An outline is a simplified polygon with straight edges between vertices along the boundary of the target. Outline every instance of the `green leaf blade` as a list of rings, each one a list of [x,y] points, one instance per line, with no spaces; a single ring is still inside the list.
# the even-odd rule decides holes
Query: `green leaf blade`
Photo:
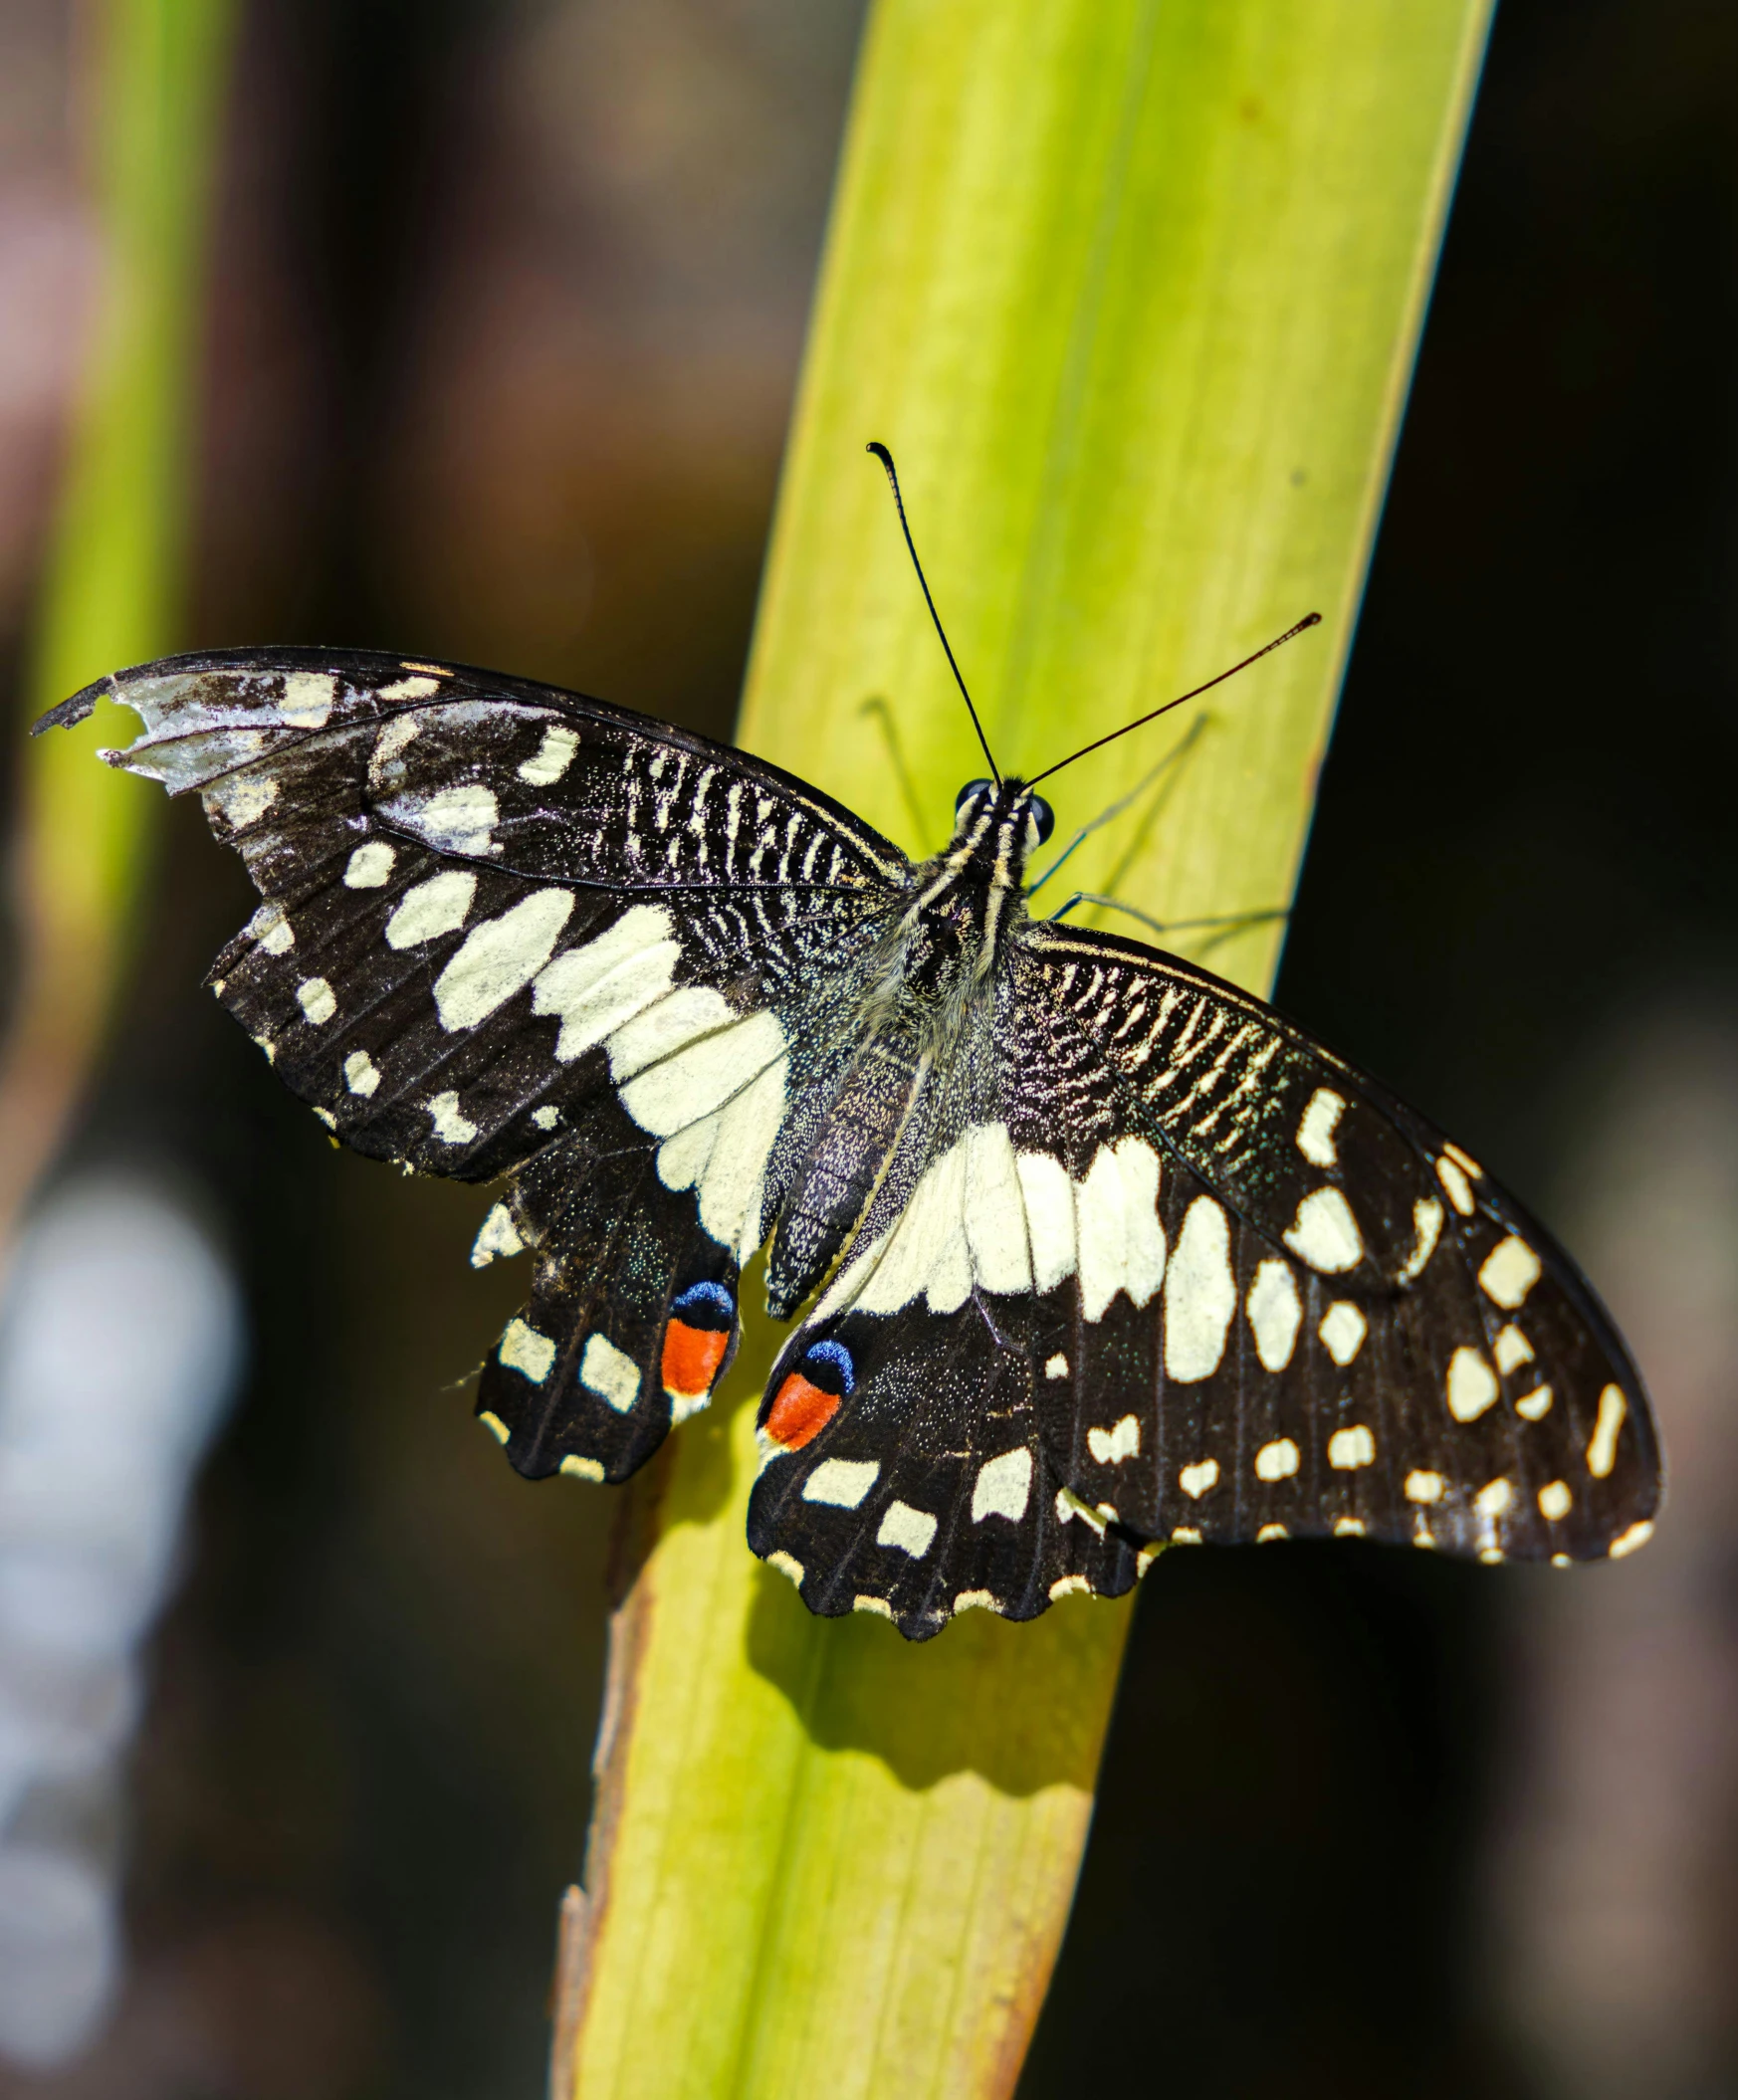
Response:
[[[1175,752],[1127,814],[1087,842],[1052,892],[1107,889],[1163,918],[1279,910],[1289,903],[1488,20],[1483,0],[880,0],[867,36],[745,700],[742,740],[842,797],[916,853],[946,839],[956,789],[982,766],[865,441],[891,445],[937,601],[1004,768],[1034,770],[1219,671],[1314,608],[1325,623],[1174,722],[1112,746],[1055,780],[1059,840]],[[759,1322],[711,1421],[682,1430],[644,1502],[647,1553],[617,1626],[617,1698],[588,1869],[591,1900],[558,2091],[600,2096],[958,2096],[1011,2092],[1060,1938],[1080,1856],[1130,1607],[1069,1597],[1026,1626],[969,1613],[919,1649],[877,1619],[819,1622],[741,1544],[754,1458],[751,1412],[776,1339]],[[1215,945],[1210,932],[1175,945],[1251,987],[1269,981],[1284,922],[1272,916]]]

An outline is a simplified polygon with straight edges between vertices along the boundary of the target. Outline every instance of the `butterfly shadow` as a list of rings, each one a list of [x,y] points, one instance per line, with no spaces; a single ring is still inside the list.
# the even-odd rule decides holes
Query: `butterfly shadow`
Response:
[[[1130,1602],[1067,1598],[1033,1623],[1014,1624],[978,1610],[961,1615],[925,1644],[908,1643],[886,1620],[868,1614],[828,1619],[811,1614],[783,1575],[761,1567],[748,1620],[747,1649],[750,1665],[787,1699],[811,1742],[824,1751],[858,1750],[880,1759],[902,1786],[920,1791],[959,1772],[976,1772],[1000,1793],[1023,1798],[1054,1785],[1094,1787],[1114,1676],[1103,1665],[1126,1635]]]

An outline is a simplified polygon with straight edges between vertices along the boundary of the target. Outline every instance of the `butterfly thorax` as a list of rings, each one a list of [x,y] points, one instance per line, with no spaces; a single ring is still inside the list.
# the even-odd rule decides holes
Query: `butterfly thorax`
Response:
[[[787,1186],[769,1247],[766,1285],[770,1309],[787,1318],[847,1252],[923,1102],[942,1053],[991,1025],[996,959],[1024,917],[1024,862],[1038,834],[1031,789],[1011,781],[977,784],[961,793],[954,836],[943,852],[912,868],[908,903],[864,976],[853,1039],[826,1114]]]

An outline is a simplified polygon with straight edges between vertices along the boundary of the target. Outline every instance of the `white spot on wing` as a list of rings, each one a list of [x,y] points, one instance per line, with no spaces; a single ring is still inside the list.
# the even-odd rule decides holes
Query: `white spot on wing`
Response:
[[[1300,1456],[1298,1445],[1291,1438],[1279,1438],[1264,1445],[1255,1453],[1254,1470],[1258,1478],[1265,1482],[1274,1482],[1294,1476],[1299,1470]]]
[[[765,1167],[784,1115],[787,1050],[783,1029],[770,1009],[739,1018],[718,993],[706,987],[687,987],[669,994],[609,1036],[606,1047],[623,1108],[640,1126],[667,1141],[658,1149],[658,1173],[666,1187],[698,1189],[702,1225],[719,1243],[734,1246],[745,1261],[760,1241]]]
[[[357,890],[383,887],[389,881],[396,859],[396,848],[382,840],[368,840],[349,855],[342,881],[346,887]]]
[[[1474,1498],[1474,1506],[1481,1517],[1491,1521],[1504,1514],[1511,1508],[1514,1498],[1512,1484],[1505,1476],[1493,1480],[1480,1489]]]
[[[1195,1382],[1212,1375],[1222,1361],[1230,1322],[1236,1310],[1236,1288],[1230,1260],[1228,1226],[1224,1211],[1210,1196],[1197,1196],[1187,1211],[1165,1278],[1164,1364],[1168,1376],[1176,1382]]]
[[[432,1098],[427,1104],[434,1135],[445,1143],[455,1145],[469,1144],[477,1135],[477,1127],[461,1112],[459,1096],[456,1091],[448,1090]]]
[[[1400,1280],[1410,1282],[1415,1280],[1429,1261],[1439,1240],[1444,1214],[1440,1203],[1432,1197],[1416,1199],[1413,1205],[1414,1244],[1400,1272]]]
[[[1539,1490],[1537,1499],[1540,1510],[1549,1522],[1557,1522],[1569,1514],[1573,1506],[1573,1494],[1566,1482],[1559,1480],[1550,1483]]]
[[[537,1128],[545,1131],[554,1130],[560,1119],[560,1111],[549,1104],[540,1107],[532,1113],[532,1121]]]
[[[922,1559],[929,1551],[939,1526],[936,1515],[918,1510],[902,1501],[896,1500],[890,1503],[884,1514],[876,1536],[876,1543],[883,1547],[898,1549],[914,1559]]]
[[[790,1555],[781,1551],[775,1551],[765,1556],[765,1565],[776,1570],[800,1587],[805,1575],[804,1567]]]
[[[1033,1288],[1042,1294],[1074,1272],[1076,1260],[1074,1191],[1069,1175],[1060,1161],[1045,1153],[1026,1153],[1015,1156],[1033,1273]]]
[[[1542,1265],[1535,1251],[1516,1235],[1511,1234],[1500,1242],[1487,1256],[1478,1273],[1478,1281],[1486,1296],[1504,1310],[1513,1311],[1522,1304],[1542,1272]]]
[[[294,671],[286,676],[280,711],[283,722],[290,728],[305,731],[318,731],[326,726],[334,703],[336,681],[333,675]]]
[[[1446,1374],[1446,1400],[1449,1411],[1457,1422],[1468,1423],[1478,1418],[1498,1399],[1499,1388],[1496,1377],[1476,1349],[1462,1345],[1453,1352]]]
[[[399,797],[385,805],[384,813],[403,828],[410,831],[439,851],[482,857],[500,851],[491,834],[499,819],[499,803],[492,789],[477,783],[463,783],[424,795],[412,794]]]
[[[1219,1475],[1219,1468],[1215,1459],[1207,1458],[1182,1468],[1179,1474],[1179,1485],[1185,1495],[1197,1500],[1216,1485]]]
[[[965,1148],[964,1222],[974,1277],[987,1291],[1005,1293],[1029,1293],[1032,1282],[1025,1218],[1015,1157],[1005,1124],[997,1122],[975,1126],[966,1132],[962,1141]]]
[[[633,1358],[621,1350],[599,1331],[587,1337],[578,1367],[579,1382],[603,1399],[613,1410],[624,1414],[631,1411],[640,1393],[641,1372]]]
[[[1045,1377],[1050,1380],[1059,1380],[1069,1376],[1069,1365],[1066,1356],[1057,1352],[1047,1359],[1044,1365]]]
[[[850,1509],[859,1507],[879,1476],[880,1466],[875,1460],[855,1461],[830,1457],[817,1465],[805,1480],[801,1492],[801,1500]]]
[[[392,684],[376,689],[376,699],[383,701],[410,701],[428,698],[440,690],[439,679],[427,676],[411,676],[399,680]]]
[[[244,776],[218,781],[205,791],[204,799],[208,807],[213,807],[235,830],[245,830],[260,820],[279,798],[280,786],[276,778]]]
[[[497,918],[476,925],[444,966],[434,985],[435,1004],[442,1026],[449,1031],[476,1026],[533,979],[546,961],[573,906],[573,893],[553,888],[533,892]]]
[[[1028,1447],[1017,1447],[987,1462],[980,1467],[974,1486],[972,1516],[976,1524],[993,1516],[1017,1522],[1024,1516],[1029,1496],[1032,1474],[1032,1456]]]
[[[570,1454],[562,1458],[558,1470],[561,1475],[601,1483],[606,1477],[605,1468],[601,1462],[593,1458]]]
[[[1609,1548],[1609,1558],[1622,1559],[1636,1551],[1650,1539],[1655,1528],[1650,1520],[1640,1520],[1629,1527]]]
[[[315,1025],[324,1025],[336,1014],[336,1001],[331,986],[326,978],[317,976],[303,980],[297,987],[297,999],[309,1022]]]
[[[578,735],[572,728],[550,725],[544,728],[539,751],[517,767],[519,777],[530,785],[542,787],[553,784],[560,779],[570,764],[578,746]]]
[[[358,1050],[348,1054],[344,1059],[343,1072],[348,1091],[362,1098],[370,1098],[378,1088],[381,1076],[366,1050]]]
[[[1375,1462],[1376,1450],[1374,1434],[1368,1426],[1356,1425],[1338,1429],[1329,1439],[1327,1456],[1329,1465],[1338,1470],[1355,1470],[1370,1466]]]
[[[384,937],[388,946],[399,951],[461,928],[468,917],[478,884],[475,874],[465,870],[442,870],[406,892],[385,923]]]
[[[539,972],[534,989],[534,1012],[558,1016],[561,1024],[554,1052],[558,1061],[569,1062],[604,1039],[670,990],[680,953],[670,913],[662,906],[633,906],[596,938],[555,957]]]
[[[1355,1359],[1368,1333],[1368,1323],[1364,1314],[1358,1306],[1348,1301],[1337,1301],[1330,1306],[1319,1327],[1319,1336],[1329,1355],[1338,1365],[1345,1366]]]
[[[279,904],[269,901],[255,912],[247,930],[260,948],[273,955],[281,955],[290,951],[296,945],[294,930]]]
[[[1461,1216],[1470,1216],[1477,1206],[1466,1174],[1455,1160],[1445,1155],[1437,1159],[1435,1167],[1437,1176],[1455,1209]]]
[[[369,782],[377,788],[394,774],[401,775],[402,769],[397,763],[406,747],[420,735],[423,725],[421,716],[406,714],[392,719],[383,726],[376,736],[369,760]]]
[[[1318,1167],[1329,1168],[1338,1163],[1335,1137],[1336,1127],[1347,1106],[1345,1099],[1331,1089],[1318,1088],[1311,1097],[1299,1125],[1296,1138],[1297,1148],[1305,1158]]]
[[[1595,1430],[1587,1449],[1588,1471],[1597,1478],[1607,1478],[1615,1468],[1618,1437],[1627,1413],[1627,1397],[1616,1383],[1608,1383],[1601,1392]]]
[[[1504,1327],[1496,1338],[1493,1351],[1498,1369],[1507,1374],[1534,1359],[1535,1351],[1518,1326],[1511,1324]]]
[[[489,1211],[476,1236],[470,1256],[471,1267],[479,1268],[489,1265],[495,1258],[516,1256],[523,1251],[523,1242],[506,1205],[498,1201]]]
[[[1363,1242],[1355,1217],[1343,1193],[1333,1186],[1315,1190],[1300,1201],[1293,1224],[1282,1236],[1286,1245],[1311,1267],[1324,1274],[1339,1274],[1354,1268],[1363,1255]]]
[[[518,1370],[534,1383],[542,1383],[546,1377],[556,1355],[554,1343],[520,1318],[515,1318],[508,1323],[498,1347],[498,1358],[504,1365]]]
[[[1259,1360],[1269,1372],[1279,1372],[1289,1363],[1302,1319],[1302,1311],[1293,1277],[1287,1264],[1273,1258],[1260,1262],[1246,1299],[1246,1312]]]
[[[1553,1387],[1547,1382],[1535,1388],[1516,1401],[1516,1412],[1526,1420],[1535,1421],[1542,1419],[1552,1406],[1554,1396]]]
[[[1076,1192],[1076,1232],[1082,1314],[1089,1323],[1100,1320],[1120,1289],[1137,1308],[1146,1306],[1158,1289],[1166,1270],[1166,1241],[1157,1213],[1160,1173],[1158,1155],[1143,1140],[1125,1137],[1114,1148],[1101,1146]]]
[[[1118,1420],[1111,1428],[1090,1427],[1087,1434],[1088,1448],[1095,1461],[1102,1465],[1117,1464],[1140,1453],[1140,1423],[1135,1415],[1129,1414]]]
[[[1440,1502],[1445,1492],[1446,1484],[1442,1475],[1432,1470],[1416,1469],[1409,1472],[1405,1483],[1404,1492],[1409,1500],[1419,1505],[1432,1506]]]

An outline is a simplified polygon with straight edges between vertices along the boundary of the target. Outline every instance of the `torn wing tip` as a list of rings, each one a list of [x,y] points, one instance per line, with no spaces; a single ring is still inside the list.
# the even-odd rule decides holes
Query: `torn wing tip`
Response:
[[[39,735],[49,729],[75,727],[91,717],[98,699],[112,696],[115,682],[112,674],[106,674],[45,713],[32,725],[31,735]]]

